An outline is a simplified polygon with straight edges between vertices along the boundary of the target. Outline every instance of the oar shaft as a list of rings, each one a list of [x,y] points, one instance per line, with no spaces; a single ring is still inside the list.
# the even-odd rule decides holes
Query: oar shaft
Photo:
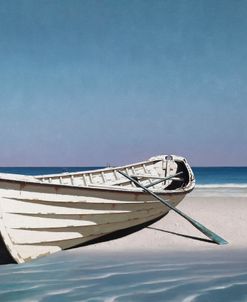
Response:
[[[147,185],[145,188],[149,188],[150,187],[158,184],[165,181],[173,178],[179,175],[183,174],[182,170],[181,172],[177,173],[173,175],[171,175],[169,176],[154,182]]]
[[[220,245],[227,244],[227,241],[226,241],[222,238],[210,230],[181,211],[176,208],[168,201],[163,199],[159,196],[153,192],[148,189],[137,181],[128,175],[123,172],[119,170],[117,171],[124,176],[148,193],[158,200],[163,204],[184,218],[188,221],[195,227],[203,233],[209,238],[213,241]]]

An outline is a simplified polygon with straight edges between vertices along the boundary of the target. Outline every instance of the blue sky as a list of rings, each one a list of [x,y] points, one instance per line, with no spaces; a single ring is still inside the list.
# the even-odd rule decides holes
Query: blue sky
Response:
[[[1,141],[0,166],[56,166],[120,164],[145,159],[157,154],[177,154],[185,156],[195,166],[208,166],[219,165],[228,166],[247,165],[247,132],[246,128],[247,104],[246,98],[247,92],[247,1],[199,1],[144,1],[126,1],[27,0],[0,1],[0,113]]]

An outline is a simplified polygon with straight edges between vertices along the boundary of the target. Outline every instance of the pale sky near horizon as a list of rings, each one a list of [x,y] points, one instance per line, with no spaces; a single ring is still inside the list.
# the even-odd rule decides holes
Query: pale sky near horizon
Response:
[[[1,139],[0,166],[95,166],[110,163],[114,165],[142,160],[158,154],[176,154],[185,156],[193,166],[247,166],[247,100],[247,1],[191,0],[186,1],[108,0],[95,1],[59,0],[18,0],[6,1],[0,0],[0,113]]]

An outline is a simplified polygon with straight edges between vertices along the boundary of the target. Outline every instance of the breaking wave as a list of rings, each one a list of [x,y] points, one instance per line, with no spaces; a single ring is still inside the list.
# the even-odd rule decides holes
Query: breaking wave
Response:
[[[85,254],[75,253],[70,251],[58,256],[54,256],[29,264],[0,266],[0,301],[37,301],[41,302],[60,301],[100,301],[111,302],[134,301],[181,301],[185,302],[224,301],[247,301],[247,256],[232,255],[192,254],[188,255],[174,254],[131,255],[115,254],[85,256]]]
[[[224,184],[226,183],[220,184],[221,183],[217,184],[200,184],[196,185],[196,189],[211,189],[224,188],[247,189],[247,183],[242,184],[238,183],[230,183]]]

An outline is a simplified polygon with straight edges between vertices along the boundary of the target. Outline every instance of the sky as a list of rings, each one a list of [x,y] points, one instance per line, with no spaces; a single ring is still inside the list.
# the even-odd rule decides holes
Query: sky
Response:
[[[1,133],[0,166],[101,166],[107,164],[115,165],[140,161],[159,154],[176,154],[186,157],[193,166],[247,166],[247,129],[247,1],[235,0],[189,0],[185,1],[133,0],[65,0],[0,0],[0,123]]]

